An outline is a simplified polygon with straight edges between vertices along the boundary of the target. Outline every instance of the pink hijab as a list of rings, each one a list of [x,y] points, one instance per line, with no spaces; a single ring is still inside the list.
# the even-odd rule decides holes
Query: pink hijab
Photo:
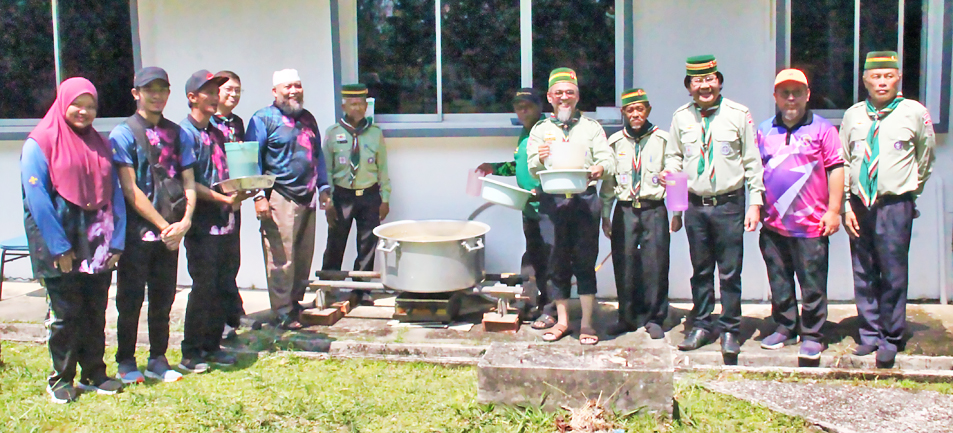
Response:
[[[82,131],[75,131],[67,122],[65,116],[67,109],[75,99],[84,94],[89,94],[98,100],[97,92],[93,84],[85,78],[73,77],[61,83],[56,100],[43,118],[28,136],[37,142],[47,159],[53,188],[66,200],[86,210],[100,209],[111,199],[113,191],[111,152],[110,147],[92,126]]]

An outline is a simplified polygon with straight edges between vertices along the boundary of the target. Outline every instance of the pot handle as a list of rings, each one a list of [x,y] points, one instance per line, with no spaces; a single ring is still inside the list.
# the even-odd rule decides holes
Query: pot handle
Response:
[[[377,247],[377,250],[385,253],[391,253],[395,251],[399,246],[399,242],[395,241],[389,248],[385,247],[385,240],[382,239],[379,243]]]
[[[484,244],[483,243],[482,238],[477,238],[476,240],[476,244],[473,248],[468,244],[466,240],[462,241],[461,244],[467,251],[467,252],[471,252],[477,250],[483,249],[484,248]]]

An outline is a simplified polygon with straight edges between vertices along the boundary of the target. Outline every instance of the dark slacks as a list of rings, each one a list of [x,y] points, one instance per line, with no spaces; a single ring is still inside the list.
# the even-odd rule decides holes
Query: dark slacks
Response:
[[[719,270],[722,311],[717,328],[725,332],[739,333],[741,317],[741,278],[743,255],[743,244],[745,204],[745,197],[742,192],[731,197],[720,200],[715,206],[702,205],[693,199],[685,213],[685,225],[693,271],[691,281],[693,304],[694,327],[704,329],[710,332],[716,330],[712,316],[715,302],[714,273],[716,262]]]
[[[108,292],[112,277],[112,271],[96,274],[74,273],[44,280],[48,296],[50,314],[47,322],[49,333],[48,345],[53,367],[53,371],[49,377],[49,386],[55,386],[59,382],[71,385],[75,379],[77,362],[82,369],[82,378],[98,382],[107,377],[104,359],[105,338],[104,331],[106,322],[105,315],[108,299]]]
[[[552,243],[547,243],[547,238],[552,242],[553,223],[551,218],[529,218],[523,213],[522,218],[524,235],[526,247],[521,260],[522,269],[532,268],[535,278],[538,295],[536,299],[536,306],[540,311],[551,315],[555,314],[554,304],[550,302],[548,287],[549,275],[548,261],[553,248]],[[547,236],[543,236],[543,232],[547,232]]]
[[[639,207],[633,207],[631,202],[620,202],[616,204],[612,220],[611,235],[612,256],[619,307],[620,322],[624,322],[636,328],[652,323],[662,326],[668,312],[668,294],[669,284],[668,277],[670,256],[669,252],[670,236],[667,210],[661,201],[655,202],[642,201]]]
[[[239,328],[241,317],[245,315],[243,305],[243,301],[237,287],[236,279],[240,268],[241,260],[240,230],[241,224],[240,215],[240,211],[234,212],[235,218],[235,227],[234,232],[223,236],[223,247],[228,253],[224,258],[224,266],[226,274],[226,278],[235,288],[233,306],[227,311],[225,323],[233,328]]]
[[[188,235],[185,240],[188,268],[193,281],[186,309],[184,333],[181,349],[183,358],[193,358],[200,357],[202,351],[211,352],[220,350],[221,339],[227,316],[232,313],[237,302],[238,290],[234,279],[230,274],[226,265],[228,256],[235,253],[226,249],[228,242],[227,235],[214,236],[206,234]]]
[[[601,212],[601,201],[594,187],[589,187],[585,192],[569,196],[542,193],[540,200],[541,225],[552,224],[553,231],[542,230],[543,242],[554,246],[547,265],[550,272],[548,284],[550,300],[565,300],[570,298],[572,277],[576,276],[578,295],[593,295],[597,292],[595,265],[598,258],[598,241]]]
[[[770,230],[762,228],[759,243],[767,271],[772,295],[772,316],[777,326],[776,331],[790,338],[799,335],[803,340],[822,341],[823,337],[821,331],[827,316],[827,288],[829,253],[829,237],[802,238],[785,236]],[[795,289],[795,275],[800,286],[802,295],[802,311],[799,317]]]
[[[357,256],[352,269],[356,271],[374,271],[375,249],[378,239],[373,233],[373,229],[380,225],[380,207],[382,203],[379,185],[367,189],[359,196],[352,190],[340,187],[335,187],[333,193],[333,204],[337,213],[336,223],[328,228],[327,244],[323,259],[322,270],[341,270],[344,255],[348,236],[353,222],[356,221],[357,234],[356,238]]]
[[[116,305],[118,313],[117,328],[117,337],[118,343],[116,361],[121,362],[134,359],[140,314],[146,294],[146,286],[148,283],[148,320],[150,351],[150,360],[164,355],[168,348],[170,311],[176,292],[178,251],[169,251],[161,241],[146,242],[131,236],[127,236],[125,249],[118,264]]]
[[[908,286],[908,261],[915,204],[911,195],[879,197],[871,208],[867,209],[858,198],[851,197],[851,205],[860,226],[860,237],[850,239],[856,302],[860,324],[859,328],[861,343],[895,351],[901,346],[906,326],[905,314]]]

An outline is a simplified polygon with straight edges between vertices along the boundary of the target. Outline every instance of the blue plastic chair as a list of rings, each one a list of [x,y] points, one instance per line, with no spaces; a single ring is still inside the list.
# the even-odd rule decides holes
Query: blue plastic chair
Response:
[[[0,299],[2,299],[2,284],[4,277],[3,271],[4,273],[5,264],[20,259],[25,258],[30,256],[26,235],[20,236],[20,237],[8,239],[0,243]]]

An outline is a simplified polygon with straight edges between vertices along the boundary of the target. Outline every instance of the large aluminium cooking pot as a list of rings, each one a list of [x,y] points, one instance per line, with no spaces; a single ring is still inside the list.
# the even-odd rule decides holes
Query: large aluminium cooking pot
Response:
[[[379,238],[376,261],[381,264],[381,281],[384,286],[394,290],[419,293],[438,293],[471,288],[483,281],[485,275],[484,240],[490,228],[487,224],[474,221],[434,220],[416,221],[409,220],[389,223],[377,227],[373,231]]]

